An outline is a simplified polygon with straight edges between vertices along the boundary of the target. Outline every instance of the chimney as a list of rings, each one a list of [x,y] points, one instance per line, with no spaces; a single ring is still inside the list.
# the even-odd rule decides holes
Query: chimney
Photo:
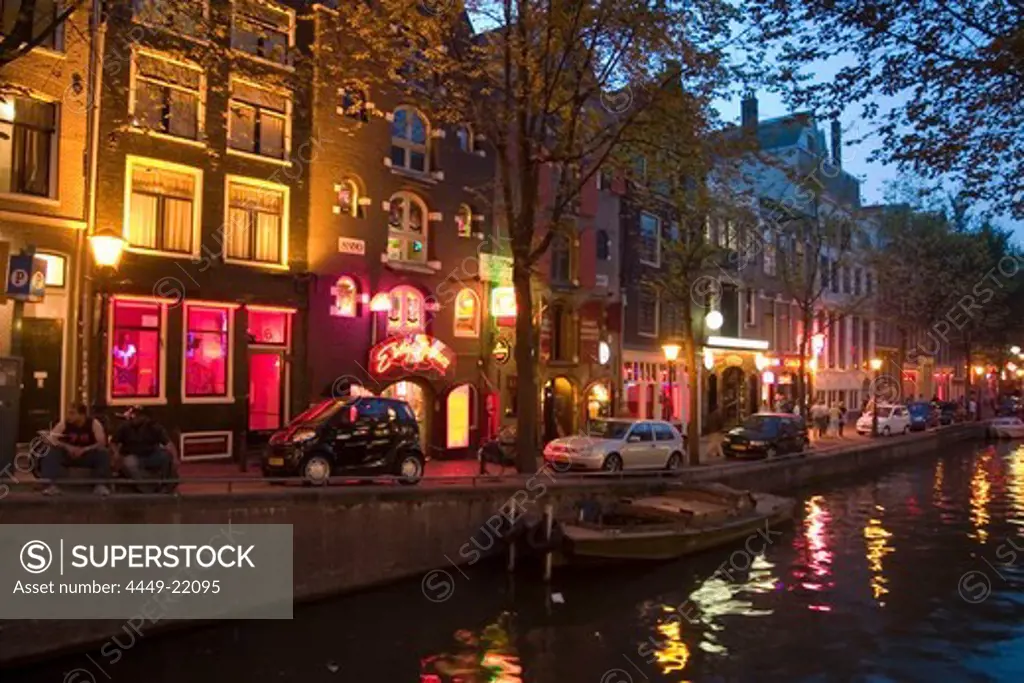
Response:
[[[742,127],[748,129],[753,129],[757,127],[759,119],[758,110],[758,101],[753,91],[748,91],[741,103],[741,119]]]
[[[838,118],[831,121],[831,150],[832,161],[836,168],[842,169],[842,139],[841,126]]]

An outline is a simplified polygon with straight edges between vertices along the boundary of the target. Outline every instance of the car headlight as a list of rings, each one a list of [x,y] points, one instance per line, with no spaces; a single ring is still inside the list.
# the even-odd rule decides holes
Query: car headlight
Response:
[[[752,441],[751,440],[750,445],[754,447],[762,447],[767,445],[768,444],[764,441]]]
[[[292,437],[291,442],[295,444],[299,444],[307,442],[315,438],[317,434],[315,430],[310,430],[298,430]]]

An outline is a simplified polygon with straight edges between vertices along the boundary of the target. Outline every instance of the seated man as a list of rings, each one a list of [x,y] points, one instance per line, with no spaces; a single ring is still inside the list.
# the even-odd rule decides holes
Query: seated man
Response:
[[[174,476],[174,462],[170,437],[162,426],[154,420],[140,406],[130,409],[128,420],[118,428],[112,439],[119,449],[122,473],[132,479],[141,479],[143,471],[148,472],[152,478],[168,479]]]
[[[63,475],[65,467],[87,467],[91,470],[92,477],[98,479],[109,479],[111,475],[110,455],[106,448],[106,437],[102,424],[97,420],[89,417],[85,406],[80,403],[69,408],[64,419],[48,435],[49,446],[40,461],[40,471],[43,478],[49,480],[49,484],[43,491],[44,495],[60,494],[60,489],[55,482]],[[106,485],[98,484],[95,488],[95,494],[106,496],[110,491]]]

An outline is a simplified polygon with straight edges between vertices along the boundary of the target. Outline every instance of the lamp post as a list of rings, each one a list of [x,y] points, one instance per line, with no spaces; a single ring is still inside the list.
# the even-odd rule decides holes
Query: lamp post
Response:
[[[674,418],[674,394],[672,377],[675,366],[681,350],[681,346],[674,343],[665,343],[662,347],[667,363],[668,392],[669,398],[669,422]]]
[[[98,327],[95,337],[96,359],[96,378],[93,394],[94,404],[105,405],[106,351],[107,320],[111,281],[119,266],[125,245],[124,238],[110,234],[95,234],[88,237],[95,266],[95,284],[100,300]]]
[[[872,411],[872,437],[878,437],[878,385],[879,373],[883,364],[882,360],[878,358],[872,358],[869,363],[870,367],[873,372],[872,393],[873,406]]]

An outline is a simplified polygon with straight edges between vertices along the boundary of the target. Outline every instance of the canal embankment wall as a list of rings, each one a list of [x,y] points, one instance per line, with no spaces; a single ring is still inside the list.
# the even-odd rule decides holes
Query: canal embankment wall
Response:
[[[545,471],[527,478],[473,485],[340,487],[319,490],[296,487],[268,487],[266,491],[172,496],[115,496],[104,499],[87,496],[0,501],[0,524],[291,524],[294,531],[294,597],[297,602],[310,601],[443,570],[456,580],[488,551],[500,546],[501,512],[513,499],[534,514],[550,504],[556,512],[570,512],[580,501],[610,502],[622,497],[654,494],[669,484],[666,479],[566,479]],[[960,442],[982,437],[979,425],[959,425],[924,434],[889,438],[832,452],[765,462],[733,463],[684,470],[676,481],[691,483],[716,481],[740,488],[784,493],[800,487],[864,473],[917,457],[927,457]],[[0,667],[59,651],[97,647],[117,635],[120,642],[152,634],[170,625],[143,623],[130,628],[124,621],[25,621],[0,621]]]

